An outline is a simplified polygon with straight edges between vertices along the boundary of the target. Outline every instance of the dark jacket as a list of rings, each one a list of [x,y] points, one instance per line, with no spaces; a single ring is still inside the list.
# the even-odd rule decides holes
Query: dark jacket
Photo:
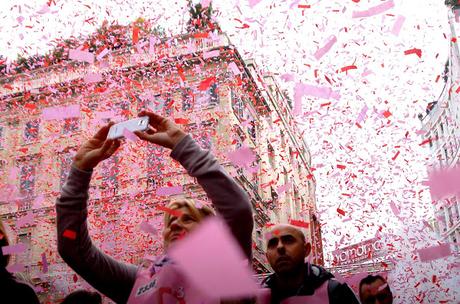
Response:
[[[0,302],[3,304],[40,304],[39,300],[32,287],[25,283],[19,281],[10,273],[4,268],[0,268]]]
[[[264,287],[271,289],[271,303],[276,304],[289,297],[296,296],[306,296],[313,295],[316,289],[320,287],[324,282],[328,281],[328,288],[329,304],[349,303],[354,304],[360,304],[353,292],[346,283],[342,284],[335,280],[332,274],[319,266],[306,263],[305,266],[305,278],[303,284],[294,290],[289,290],[283,291],[278,288],[278,277],[274,274],[270,275],[263,283]]]

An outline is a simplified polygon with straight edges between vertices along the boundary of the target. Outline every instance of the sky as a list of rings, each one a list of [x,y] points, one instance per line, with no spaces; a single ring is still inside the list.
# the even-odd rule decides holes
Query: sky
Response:
[[[274,73],[281,87],[293,98],[296,84],[306,84],[326,87],[338,92],[341,97],[327,99],[305,96],[301,99],[302,111],[295,117],[312,154],[312,165],[317,182],[316,191],[317,205],[323,229],[323,241],[326,254],[332,250],[372,238],[378,234],[391,235],[398,240],[403,255],[437,242],[437,237],[424,225],[433,215],[429,189],[421,183],[427,178],[427,147],[418,145],[423,140],[419,131],[421,126],[416,114],[423,113],[428,102],[436,100],[443,86],[442,79],[437,81],[447,59],[450,39],[446,8],[441,0],[394,0],[394,7],[383,13],[363,18],[353,18],[353,12],[366,10],[388,1],[364,0],[268,1],[226,0],[212,2],[218,11],[216,19],[245,59],[254,58],[261,71]],[[45,1],[7,0],[0,3],[0,53],[11,60],[19,53],[31,55],[48,51],[56,38],[91,34],[105,19],[127,25],[141,15],[155,20],[171,34],[179,34],[187,17],[186,1],[58,1],[47,10]],[[337,41],[325,55],[318,60],[313,54],[335,35]],[[395,22],[403,17],[404,21],[399,34],[391,33]],[[401,262],[397,273],[403,274],[410,259]],[[357,126],[358,115],[367,107],[368,111]],[[421,50],[421,56],[404,52],[415,48]],[[342,73],[342,67],[355,66],[357,68]],[[426,265],[420,265],[419,273],[427,272]],[[435,263],[430,265],[430,271],[436,271]],[[345,217],[339,214],[337,208],[345,212]],[[311,8],[298,7],[307,3]],[[438,299],[434,290],[432,299]],[[250,26],[242,29],[242,23]]]

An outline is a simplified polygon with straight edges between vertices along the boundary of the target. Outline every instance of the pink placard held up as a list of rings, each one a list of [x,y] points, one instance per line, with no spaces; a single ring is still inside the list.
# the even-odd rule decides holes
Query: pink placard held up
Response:
[[[233,299],[256,296],[258,287],[252,276],[241,249],[223,220],[218,217],[214,217],[206,220],[189,235],[178,243],[173,245],[169,252],[169,256],[175,261],[191,283],[204,294],[214,299]]]

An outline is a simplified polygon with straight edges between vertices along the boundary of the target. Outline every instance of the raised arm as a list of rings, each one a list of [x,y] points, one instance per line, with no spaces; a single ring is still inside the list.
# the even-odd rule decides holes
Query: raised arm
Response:
[[[141,112],[139,116],[148,116],[152,129],[146,132],[135,132],[139,137],[150,142],[172,149],[171,157],[179,162],[187,171],[190,176],[195,177],[212,202],[214,206],[227,223],[236,239],[247,257],[251,259],[253,221],[251,205],[247,194],[222,167],[213,155],[208,151],[201,149],[197,143],[174,123],[170,120],[150,112]]]
[[[85,143],[78,151],[67,179],[56,202],[58,246],[59,253],[65,262],[77,273],[96,289],[117,303],[125,303],[135,282],[136,274],[136,266],[122,263],[115,260],[102,252],[93,244],[89,235],[87,225],[87,203],[89,196],[88,192],[93,168],[101,161],[111,156],[121,144],[117,141],[105,140],[111,124],[101,128],[96,135]]]

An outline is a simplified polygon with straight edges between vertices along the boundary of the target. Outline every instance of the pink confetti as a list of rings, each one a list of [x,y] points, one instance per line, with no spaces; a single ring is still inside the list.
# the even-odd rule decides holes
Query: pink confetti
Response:
[[[98,73],[88,73],[88,74],[84,76],[84,80],[86,83],[90,83],[99,82],[103,80],[102,74]]]
[[[16,254],[24,252],[27,248],[28,246],[25,244],[21,243],[17,243],[17,244],[7,246],[3,246],[2,249],[3,256],[4,255]]]
[[[142,221],[139,228],[140,228],[140,230],[150,234],[157,234],[157,229],[148,222],[144,220],[145,221]]]
[[[203,54],[203,58],[206,59],[207,59],[219,56],[220,52],[219,50],[212,50],[214,51],[204,52]]]
[[[232,61],[228,66],[229,70],[235,75],[239,75],[242,74],[242,73],[238,67],[235,62]]]
[[[25,270],[25,265],[21,263],[16,263],[18,264],[13,264],[6,267],[7,271],[11,273],[17,273],[24,272]]]
[[[16,223],[16,227],[19,228],[20,228],[27,225],[32,225],[34,222],[34,215],[32,211],[29,211],[25,216],[17,218]]]
[[[364,105],[364,106],[361,110],[356,121],[356,123],[360,123],[365,120],[367,111],[368,111],[368,109],[367,105]]]
[[[47,254],[43,253],[41,254],[42,266],[43,267],[42,270],[43,273],[47,273],[48,271],[48,264],[47,260],[46,255]]]
[[[185,238],[172,247],[169,254],[196,288],[213,298],[235,298],[255,295],[258,289],[257,285],[253,279],[249,269],[244,261],[244,255],[224,222],[219,217],[214,217],[204,222]],[[197,247],[196,244],[202,244]],[[225,273],[224,277],[221,273]]]
[[[75,49],[71,49],[70,51],[69,49],[69,59],[78,61],[82,62],[86,62],[92,64],[94,63],[94,54],[87,51],[83,51]]]
[[[244,147],[244,146],[234,151],[227,154],[228,157],[231,162],[235,165],[241,167],[249,167],[250,164],[255,161],[256,158],[254,152],[248,147]]]
[[[280,195],[285,192],[289,189],[291,188],[292,184],[289,182],[284,185],[277,187],[277,191],[278,195]]]
[[[325,45],[325,46],[319,49],[315,52],[314,57],[318,60],[326,54],[332,47],[337,41],[337,39],[335,35],[332,35],[328,40]]]
[[[43,109],[42,116],[43,119],[46,120],[63,119],[76,117],[80,117],[80,106],[77,104],[73,105],[52,107]]]
[[[418,250],[419,256],[421,261],[425,262],[433,260],[442,258],[451,255],[451,251],[450,246],[449,244],[443,244],[438,246],[434,246]]]
[[[181,186],[175,186],[171,187],[162,187],[157,189],[156,194],[159,196],[166,196],[175,195],[183,193],[183,187]]]
[[[397,216],[400,214],[400,211],[397,207],[394,202],[390,202],[390,207],[396,217]]]
[[[201,4],[203,8],[207,8],[210,4],[212,0],[201,0]]]
[[[134,142],[138,141],[139,139],[135,134],[126,128],[124,128],[123,131],[123,136],[127,139]]]
[[[292,81],[294,80],[294,76],[293,74],[289,74],[287,73],[280,76],[280,77],[283,81],[288,82],[288,81]]]
[[[295,87],[294,98],[294,114],[297,115],[301,114],[302,105],[301,101],[303,96],[306,95],[326,99],[332,98],[337,100],[340,99],[340,95],[338,92],[334,91],[329,87],[322,87],[305,84],[301,83],[297,83]]]
[[[98,54],[96,58],[99,61],[108,54],[111,53],[109,52],[111,51],[106,48]]]
[[[429,179],[428,183],[433,199],[441,199],[450,195],[460,193],[460,165],[451,169],[444,170],[438,171],[434,171],[429,174]]]
[[[356,18],[369,17],[380,14],[394,7],[394,4],[393,0],[392,0],[385,2],[364,11],[354,11],[352,15],[352,18]]]
[[[252,8],[262,1],[263,0],[248,0],[249,6]]]
[[[392,29],[391,32],[393,35],[398,36],[403,25],[405,21],[405,17],[400,15],[399,15],[396,20]]]

